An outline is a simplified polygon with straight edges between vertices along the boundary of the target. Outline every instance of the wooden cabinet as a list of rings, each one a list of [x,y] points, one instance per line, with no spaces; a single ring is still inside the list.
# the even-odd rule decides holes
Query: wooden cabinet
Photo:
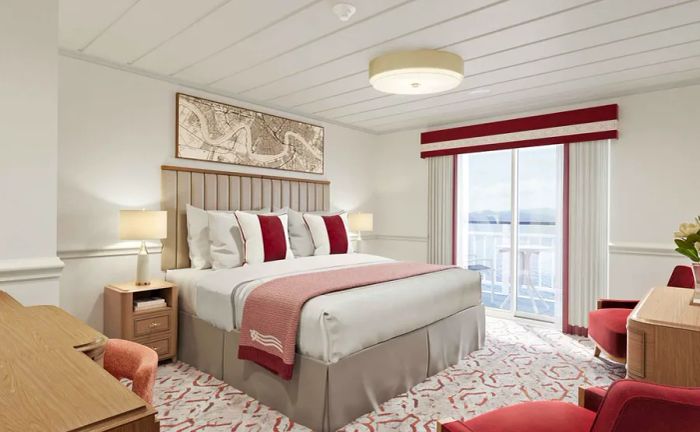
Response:
[[[693,290],[689,289],[668,287],[658,287],[650,291],[634,310],[628,319],[627,374],[629,378],[667,385],[695,387],[700,387],[700,306],[691,305]]]
[[[105,334],[111,338],[118,338],[134,341],[154,349],[158,354],[160,360],[171,359],[175,360],[177,351],[177,329],[178,293],[175,285],[166,281],[155,280],[146,286],[138,286],[131,283],[107,285],[104,290],[104,324]],[[165,299],[166,306],[155,309],[142,311],[134,311],[134,302],[140,298],[159,297]]]

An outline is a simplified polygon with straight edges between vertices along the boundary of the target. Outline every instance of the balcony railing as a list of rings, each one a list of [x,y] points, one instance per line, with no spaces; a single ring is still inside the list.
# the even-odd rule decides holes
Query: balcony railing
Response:
[[[520,261],[519,266],[517,311],[554,318],[558,313],[557,305],[561,296],[561,286],[558,265],[560,251],[558,229],[554,223],[546,222],[528,222],[519,224],[518,244]],[[482,276],[482,289],[484,305],[502,309],[511,309],[511,237],[510,223],[475,222],[463,223],[461,232],[467,232],[468,236],[462,236],[458,263],[464,267],[480,272]]]

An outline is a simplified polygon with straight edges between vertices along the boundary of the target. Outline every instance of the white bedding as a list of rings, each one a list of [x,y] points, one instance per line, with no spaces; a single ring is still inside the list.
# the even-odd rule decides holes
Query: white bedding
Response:
[[[184,311],[197,316],[196,299],[196,283],[205,276],[214,272],[210,269],[202,269],[186,268],[184,269],[168,270],[166,273],[166,280],[177,285],[179,296],[179,308]]]
[[[297,348],[300,353],[325,362],[335,362],[350,354],[424,326],[477,304],[481,302],[480,279],[478,273],[456,268],[430,274],[322,295],[307,302],[302,310]],[[184,269],[167,272],[166,279],[179,285],[182,309],[226,331],[240,328],[243,308],[247,297],[254,288],[266,281],[280,276],[392,261],[386,258],[364,254],[345,254],[341,255],[315,256],[270,262],[217,271]]]

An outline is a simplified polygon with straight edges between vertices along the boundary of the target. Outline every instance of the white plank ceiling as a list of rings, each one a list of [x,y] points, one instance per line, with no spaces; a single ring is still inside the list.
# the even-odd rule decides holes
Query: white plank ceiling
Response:
[[[60,47],[65,54],[95,60],[287,112],[377,133],[431,126],[530,109],[586,101],[700,81],[700,0],[343,0],[356,6],[358,12],[347,22],[342,22],[331,13],[333,0],[60,0]],[[387,95],[376,91],[368,84],[367,63],[375,56],[392,51],[419,48],[446,49],[464,57],[465,80],[457,89],[436,95],[410,96]]]

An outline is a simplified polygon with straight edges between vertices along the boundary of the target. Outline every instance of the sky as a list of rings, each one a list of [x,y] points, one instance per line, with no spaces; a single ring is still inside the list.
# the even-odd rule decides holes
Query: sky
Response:
[[[501,150],[488,152],[459,155],[460,193],[463,203],[469,206],[463,210],[474,212],[487,210],[496,211],[506,211],[510,209],[511,201],[511,157],[513,150]],[[519,198],[521,210],[547,208],[557,208],[558,162],[557,154],[561,149],[561,145],[526,148],[517,150],[519,161]]]

